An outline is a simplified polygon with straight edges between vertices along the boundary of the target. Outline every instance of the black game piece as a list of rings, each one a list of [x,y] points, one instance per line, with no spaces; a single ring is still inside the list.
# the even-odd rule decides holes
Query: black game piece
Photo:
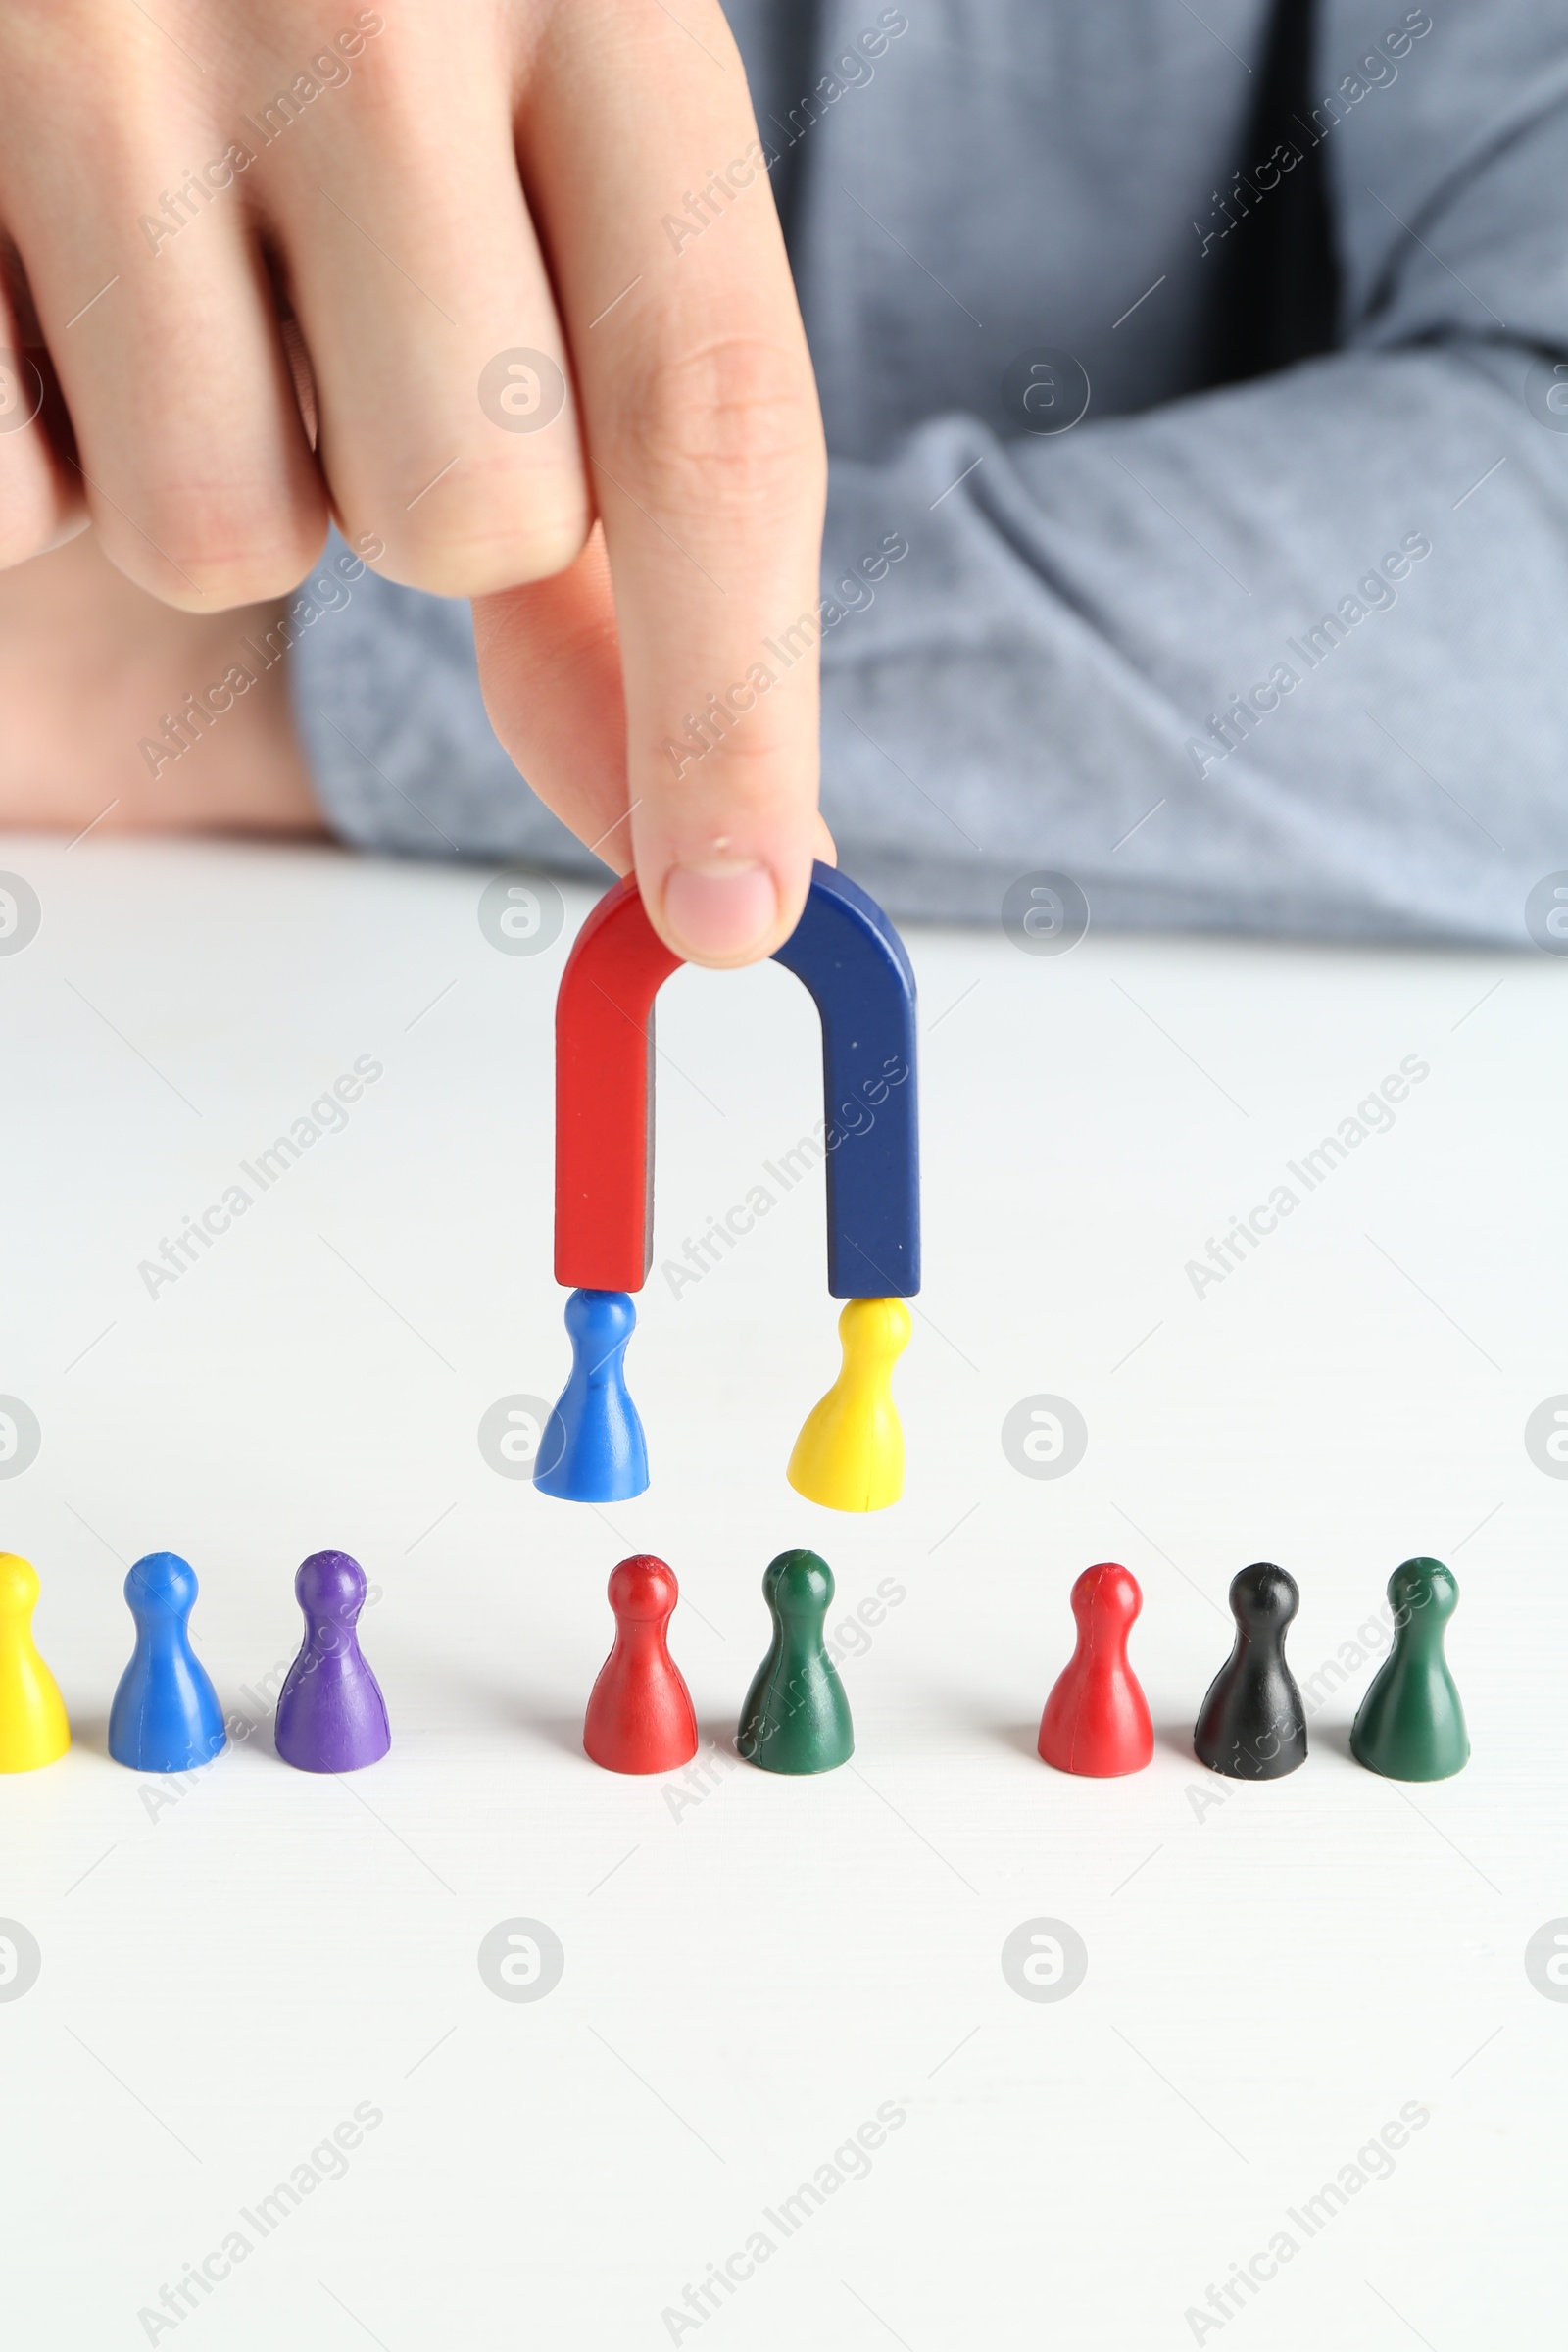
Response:
[[[1259,1563],[1243,1570],[1233,1581],[1228,1600],[1238,1628],[1232,1654],[1211,1685],[1194,1731],[1197,1758],[1217,1773],[1241,1780],[1268,1780],[1285,1776],[1304,1763],[1308,1749],[1302,1697],[1284,1658],[1285,1634],[1299,1605],[1298,1590],[1292,1576],[1273,1564]]]

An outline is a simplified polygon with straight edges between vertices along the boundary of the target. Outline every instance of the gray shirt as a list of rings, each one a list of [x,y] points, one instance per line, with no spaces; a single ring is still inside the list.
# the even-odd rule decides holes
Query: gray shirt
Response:
[[[1048,868],[1073,877],[1100,922],[1520,942],[1529,889],[1568,860],[1564,651],[1568,587],[1568,19],[1556,0],[1432,0],[1431,10],[1346,0],[1205,0],[1200,15],[1167,0],[729,0],[797,270],[832,453],[822,625],[824,805],[845,866],[897,912],[991,919],[1018,876]],[[300,717],[329,820],[368,847],[599,868],[526,791],[489,734],[477,697],[466,610],[367,578],[302,639],[294,665]]]

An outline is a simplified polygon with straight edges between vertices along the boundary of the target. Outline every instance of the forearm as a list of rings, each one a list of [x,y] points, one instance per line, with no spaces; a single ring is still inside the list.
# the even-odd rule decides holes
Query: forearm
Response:
[[[891,531],[908,539],[909,556],[874,587],[843,589],[824,613],[824,804],[851,870],[877,874],[896,901],[991,913],[1018,873],[1054,864],[1074,874],[1102,917],[1518,939],[1523,894],[1557,857],[1561,726],[1557,674],[1568,601],[1568,437],[1544,430],[1517,394],[1528,355],[1503,344],[1353,354],[1054,439],[1004,445],[973,420],[943,418],[910,437],[884,465],[834,466],[824,587],[846,580]]]

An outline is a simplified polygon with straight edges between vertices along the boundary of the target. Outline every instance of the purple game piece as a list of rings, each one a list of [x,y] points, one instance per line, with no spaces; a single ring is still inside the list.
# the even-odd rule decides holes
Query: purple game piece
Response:
[[[379,1685],[361,1652],[355,1628],[367,1594],[367,1578],[358,1563],[345,1553],[325,1550],[304,1560],[295,1577],[295,1592],[306,1619],[306,1638],[282,1687],[275,1715],[275,1740],[278,1756],[299,1770],[343,1773],[371,1764],[387,1753],[391,1742],[387,1712]]]

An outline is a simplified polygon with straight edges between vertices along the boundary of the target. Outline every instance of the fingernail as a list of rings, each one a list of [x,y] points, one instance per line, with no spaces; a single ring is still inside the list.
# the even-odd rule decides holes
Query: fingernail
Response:
[[[777,889],[770,871],[760,863],[712,858],[700,864],[674,866],[665,880],[663,899],[665,923],[684,953],[695,959],[729,960],[759,947],[775,924],[778,908]]]

